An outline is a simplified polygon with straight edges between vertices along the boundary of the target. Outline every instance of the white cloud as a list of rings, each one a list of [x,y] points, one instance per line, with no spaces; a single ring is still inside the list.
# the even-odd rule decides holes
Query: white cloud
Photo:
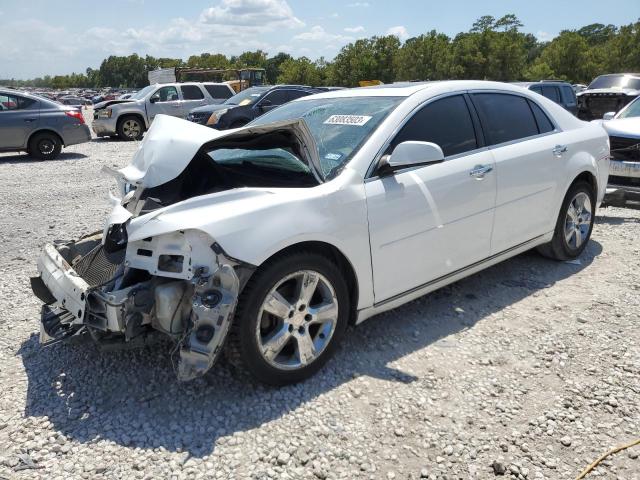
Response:
[[[349,27],[344,28],[344,31],[350,33],[361,33],[365,31],[365,29],[364,27],[360,25],[361,26]]]
[[[397,37],[402,41],[404,41],[409,38],[409,34],[405,26],[394,26],[392,27],[391,27],[387,30],[386,35],[393,35]]]
[[[200,17],[200,22],[215,25],[226,25],[249,26],[255,27],[262,26],[269,28],[281,27],[290,28],[303,27],[304,23],[294,15],[292,10],[285,0],[222,0],[218,6],[208,8],[203,11]]]
[[[322,26],[317,25],[312,27],[309,31],[296,35],[292,38],[295,40],[315,42],[327,42],[325,43],[334,42],[348,42],[353,40],[353,37],[343,35],[339,34],[333,34],[326,31]]]
[[[356,8],[360,7],[361,8],[365,8],[370,7],[370,3],[368,2],[353,2],[355,3],[351,3],[347,4],[347,7]]]
[[[545,31],[538,31],[535,35],[540,42],[545,42],[553,40],[553,39],[557,35],[549,33]]]

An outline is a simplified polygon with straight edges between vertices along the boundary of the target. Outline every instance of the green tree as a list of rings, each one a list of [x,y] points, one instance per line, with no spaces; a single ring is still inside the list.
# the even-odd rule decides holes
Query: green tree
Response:
[[[331,84],[346,86],[358,86],[358,82],[362,80],[379,80],[386,84],[394,81],[396,77],[395,70],[395,57],[400,47],[400,40],[395,36],[387,36],[379,37],[375,36],[368,39],[360,39],[343,47],[334,60],[328,80]]]
[[[296,84],[316,86],[320,85],[322,81],[322,77],[319,70],[318,66],[306,57],[301,57],[297,59],[288,59],[284,61],[280,67],[280,74],[277,79],[277,83],[286,84]]]
[[[427,34],[408,39],[396,54],[396,80],[439,80],[449,78],[451,70],[452,51],[449,37],[433,30]]]
[[[268,84],[274,84],[277,80],[281,73],[281,67],[283,63],[289,60],[293,60],[293,56],[283,52],[281,52],[276,55],[267,59],[265,63],[264,67],[266,71],[266,80]]]

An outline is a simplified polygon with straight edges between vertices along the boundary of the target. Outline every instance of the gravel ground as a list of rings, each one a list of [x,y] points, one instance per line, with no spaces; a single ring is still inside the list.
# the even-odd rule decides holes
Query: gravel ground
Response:
[[[109,478],[143,479],[204,478],[486,479],[501,475],[522,479],[572,479],[605,450],[640,437],[640,335],[637,328],[640,302],[640,211],[609,209],[599,211],[593,239],[578,263],[556,263],[529,252],[351,329],[340,351],[324,370],[304,384],[278,389],[263,386],[235,373],[223,361],[205,378],[186,384],[177,383],[169,357],[170,344],[132,351],[101,353],[90,345],[38,347],[39,303],[30,292],[28,277],[35,273],[35,261],[45,241],[72,238],[100,228],[108,208],[107,191],[113,180],[98,171],[104,165],[124,167],[137,145],[113,140],[96,140],[66,149],[57,161],[33,162],[24,155],[0,154],[0,240],[5,246],[0,253],[0,387],[0,478],[92,479]],[[640,445],[607,458],[588,478],[640,479]]]

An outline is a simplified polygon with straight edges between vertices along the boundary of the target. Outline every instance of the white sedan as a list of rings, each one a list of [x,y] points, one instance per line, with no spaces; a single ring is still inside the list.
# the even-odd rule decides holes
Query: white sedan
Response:
[[[449,81],[333,91],[300,99],[269,112],[244,128],[221,132],[171,117],[158,116],[129,166],[114,172],[121,190],[103,231],[76,241],[47,245],[38,262],[39,276],[32,279],[33,291],[44,301],[40,340],[46,343],[85,338],[100,342],[139,342],[161,332],[176,341],[179,379],[186,380],[204,374],[224,349],[264,383],[283,384],[299,381],[315,373],[334,352],[349,322],[357,323],[532,248],[560,261],[578,257],[589,242],[595,210],[604,195],[609,169],[609,139],[601,126],[582,122],[551,101],[529,91],[507,84],[476,81]]]

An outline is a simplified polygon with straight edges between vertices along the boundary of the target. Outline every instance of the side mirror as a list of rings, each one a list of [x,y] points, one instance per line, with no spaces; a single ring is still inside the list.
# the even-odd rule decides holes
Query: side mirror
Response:
[[[160,97],[158,96],[152,96],[149,101],[153,104],[158,102],[160,99]]]
[[[603,115],[603,120],[611,120],[615,117],[616,113],[617,112],[608,112]]]
[[[406,141],[397,145],[392,152],[386,159],[386,165],[393,171],[407,167],[437,163],[444,161],[444,154],[440,146],[432,142],[412,141]]]
[[[262,101],[261,101],[259,105],[259,107],[262,111],[263,110],[266,108],[273,106],[272,100],[266,99]]]

